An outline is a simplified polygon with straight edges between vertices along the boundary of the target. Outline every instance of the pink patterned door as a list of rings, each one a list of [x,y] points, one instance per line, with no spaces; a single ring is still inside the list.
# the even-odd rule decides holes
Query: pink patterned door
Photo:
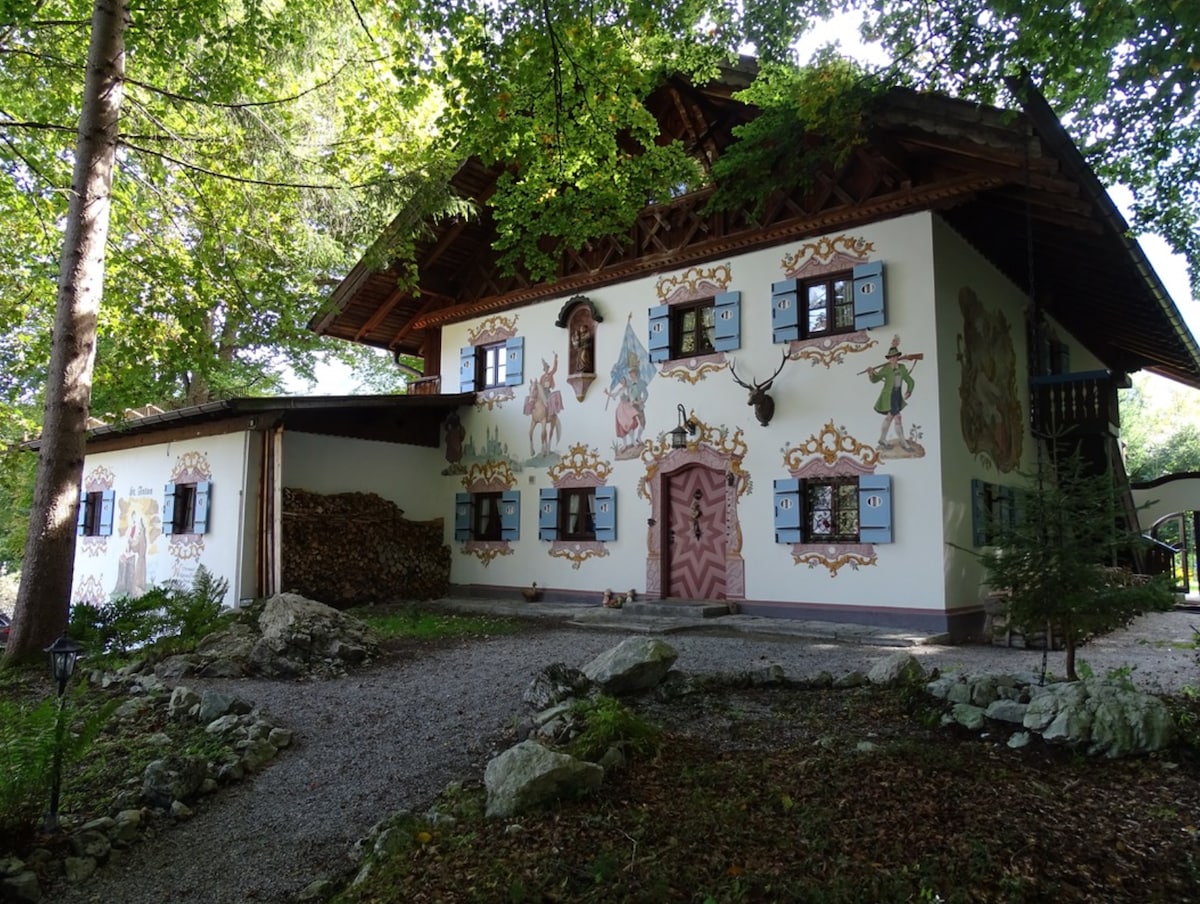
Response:
[[[667,583],[663,595],[685,599],[726,599],[726,520],[725,515],[726,487],[723,473],[703,466],[695,466],[682,469],[667,476],[666,506],[666,570]]]

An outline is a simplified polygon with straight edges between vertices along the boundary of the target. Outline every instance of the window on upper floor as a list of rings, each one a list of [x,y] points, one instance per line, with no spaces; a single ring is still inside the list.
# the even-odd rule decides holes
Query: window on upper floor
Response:
[[[478,346],[476,352],[476,389],[487,389],[506,385],[506,355],[504,342]]]
[[[854,318],[851,275],[847,272],[812,280],[805,280],[802,290],[805,301],[805,315],[807,322],[807,336],[813,336],[854,331]]]
[[[711,354],[714,350],[715,312],[714,299],[707,299],[673,306],[671,310],[671,359]]]
[[[164,490],[164,500],[162,520],[164,534],[205,534],[208,529],[208,518],[211,489],[211,483],[207,481],[182,483],[168,483]]]
[[[111,490],[81,492],[76,533],[80,536],[108,536],[112,534],[115,491]]]
[[[648,350],[652,362],[691,358],[734,350],[740,347],[740,292],[725,292],[714,297],[656,306],[648,311]]]
[[[778,343],[869,329],[886,324],[882,261],[855,266],[852,270],[805,278],[793,278],[772,284],[772,324],[773,342]]]
[[[523,381],[523,361],[524,337],[512,337],[503,341],[467,346],[460,349],[460,391],[479,391],[520,385]]]
[[[776,542],[798,544],[827,543],[892,543],[892,497],[891,478],[887,475],[862,475],[857,477],[790,478],[774,481]]]

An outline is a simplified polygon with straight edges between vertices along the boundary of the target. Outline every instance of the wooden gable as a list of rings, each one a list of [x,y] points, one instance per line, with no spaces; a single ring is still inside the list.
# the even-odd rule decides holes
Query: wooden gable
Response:
[[[776,192],[757,216],[750,211],[705,213],[711,190],[697,191],[644,209],[627,235],[603,238],[562,255],[554,282],[535,282],[523,274],[502,275],[496,266],[495,228],[485,203],[475,219],[451,219],[431,225],[429,236],[417,243],[418,291],[398,289],[398,270],[360,262],[334,291],[327,312],[308,324],[316,332],[426,359],[427,374],[438,372],[441,326],[654,273],[924,210],[933,210],[1023,290],[1036,289],[1040,305],[1115,371],[1149,370],[1200,388],[1200,351],[1120,215],[1046,103],[1037,94],[1021,113],[895,88],[871,110],[868,139],[837,172],[819,173],[809,191]],[[646,101],[667,136],[683,140],[703,165],[710,165],[733,139],[732,129],[755,114],[732,97],[749,76],[739,69],[717,84],[700,88],[679,79],[669,81]],[[493,189],[497,173],[470,159],[457,171],[452,184],[461,197],[484,201]]]

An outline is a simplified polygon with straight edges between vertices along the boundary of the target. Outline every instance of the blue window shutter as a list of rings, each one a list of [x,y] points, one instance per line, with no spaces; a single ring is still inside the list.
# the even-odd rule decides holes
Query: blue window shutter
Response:
[[[983,546],[987,544],[988,528],[988,515],[986,503],[986,483],[978,478],[971,480],[971,507],[973,546]]]
[[[872,544],[893,542],[892,527],[892,508],[891,475],[862,475],[859,479],[859,510],[860,542]]]
[[[541,488],[539,492],[539,540],[556,540],[558,531],[558,510],[559,501],[557,488]]]
[[[802,502],[802,480],[795,478],[774,480],[774,517],[775,537],[777,543],[803,543],[802,532],[803,507]]]
[[[211,482],[203,481],[196,484],[193,532],[197,534],[207,533],[208,529],[211,489]]]
[[[501,494],[500,505],[501,539],[505,541],[514,541],[520,539],[520,491],[506,491]]]
[[[114,514],[115,502],[115,491],[111,489],[103,491],[101,505],[98,534],[101,536],[111,536],[113,529]]]
[[[174,513],[176,497],[176,489],[174,483],[169,483],[165,485],[164,492],[162,520],[162,532],[168,535],[172,534],[174,530]]]
[[[595,488],[595,501],[594,524],[596,539],[600,541],[615,541],[617,537],[617,526],[616,487],[601,486]]]
[[[655,363],[670,360],[670,316],[669,305],[659,305],[648,310],[649,322],[648,342],[647,346],[650,360]]]
[[[459,392],[476,391],[476,350],[474,345],[460,348],[460,381]]]
[[[853,270],[853,302],[856,329],[866,329],[882,326],[886,323],[885,300],[883,281],[883,265],[881,260],[856,266]]]
[[[799,282],[796,278],[772,283],[772,342],[781,343],[800,339],[800,306],[798,302]]]
[[[505,342],[506,367],[505,386],[520,386],[524,381],[523,373],[524,345],[525,341],[524,337],[512,337]]]
[[[470,493],[461,492],[455,494],[454,537],[456,541],[469,541],[472,537],[472,525],[473,503]]]
[[[716,351],[732,351],[740,348],[740,292],[735,291],[718,294],[714,301],[714,337],[713,346]]]
[[[86,491],[81,491],[79,499],[79,505],[77,517],[77,535],[82,536],[85,534],[88,504],[88,495]]]

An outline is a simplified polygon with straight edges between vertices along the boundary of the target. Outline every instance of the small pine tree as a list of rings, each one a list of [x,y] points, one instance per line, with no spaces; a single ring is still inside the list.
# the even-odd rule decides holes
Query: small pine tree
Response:
[[[1056,632],[1064,636],[1067,680],[1076,680],[1076,649],[1089,638],[1122,627],[1143,612],[1170,609],[1174,599],[1164,578],[1147,579],[1129,574],[1128,568],[1143,537],[1125,527],[1118,504],[1124,490],[1107,475],[1088,474],[1078,451],[1064,460],[1049,459],[1038,473],[1028,476],[1033,488],[1019,496],[1016,516],[1010,522],[991,524],[994,545],[981,554],[989,586],[1008,593],[1008,613],[1012,622],[1028,627],[1047,625],[1047,645]]]

